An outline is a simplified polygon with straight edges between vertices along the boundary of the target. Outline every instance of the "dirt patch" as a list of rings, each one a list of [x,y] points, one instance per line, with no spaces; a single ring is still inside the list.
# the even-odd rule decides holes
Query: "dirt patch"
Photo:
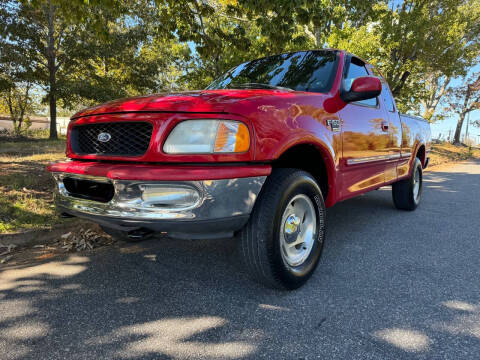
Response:
[[[430,154],[430,165],[434,166],[450,162],[462,161],[467,160],[476,159],[480,159],[480,149],[476,148],[472,148],[465,146],[459,146],[453,145],[449,143],[442,143],[440,144],[433,144]]]
[[[70,253],[87,253],[111,246],[116,243],[116,240],[102,231],[98,225],[88,222],[80,222],[81,227],[77,226],[68,228],[66,227],[60,227],[42,236],[36,236],[33,242],[21,243],[9,242],[7,238],[0,239],[0,269],[2,266],[13,266],[25,264],[34,261],[43,260]],[[39,234],[39,231],[34,232]]]

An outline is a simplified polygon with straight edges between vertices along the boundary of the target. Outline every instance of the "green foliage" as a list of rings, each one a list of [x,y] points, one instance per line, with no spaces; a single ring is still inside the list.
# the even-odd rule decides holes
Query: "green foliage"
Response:
[[[165,36],[157,31],[156,20],[157,7],[149,1],[119,1],[82,3],[50,0],[29,1],[25,0],[1,0],[0,5],[0,43],[1,47],[0,64],[21,70],[21,74],[11,71],[8,79],[23,76],[44,89],[46,95],[43,102],[49,102],[51,119],[51,136],[56,137],[55,128],[57,100],[65,108],[74,108],[81,104],[88,105],[113,99],[148,92],[156,91],[170,86],[178,75],[172,68],[172,64],[184,58],[187,52],[187,45],[178,45],[170,33]],[[167,76],[173,72],[175,76]]]
[[[158,19],[163,29],[171,33],[174,40],[180,43],[189,43],[189,54],[183,53],[182,73],[178,80],[178,85],[183,88],[194,89],[202,89],[214,79],[232,67],[244,61],[266,54],[265,44],[269,42],[260,32],[258,27],[254,23],[243,17],[236,17],[228,8],[236,2],[227,0],[219,1],[204,1],[198,0],[178,1],[173,0],[169,1],[157,1],[158,7]]]
[[[19,87],[23,84],[17,83],[13,83],[6,88],[5,88],[0,91],[0,113],[8,114],[12,122],[14,135],[22,135],[28,130],[31,125],[31,122],[28,115],[34,112],[35,106],[33,99],[31,85],[27,83],[24,87]]]
[[[304,48],[313,41],[313,45],[318,48],[324,47],[326,36],[336,27],[341,27],[348,18],[354,25],[361,24],[369,19],[371,14],[371,9],[369,2],[353,0],[344,0],[333,2],[326,0],[281,0],[273,1],[239,0],[235,6],[230,6],[230,10],[240,15],[244,15],[249,19],[253,19],[264,36],[268,37],[270,50],[275,53],[285,51],[285,47],[296,49]],[[299,32],[299,28],[304,30]]]
[[[156,92],[203,88],[227,70],[247,60],[288,51],[329,47],[345,49],[372,63],[387,80],[402,111],[423,111],[425,117],[433,121],[441,118],[437,108],[444,98],[452,78],[464,75],[478,60],[480,52],[480,0],[405,0],[401,2],[382,0],[369,1],[351,0],[283,0],[269,1],[247,0],[76,0],[0,0],[0,84],[0,89],[23,88],[28,84],[45,92],[44,103],[49,103],[52,121],[56,116],[57,103],[63,112],[125,96]]]

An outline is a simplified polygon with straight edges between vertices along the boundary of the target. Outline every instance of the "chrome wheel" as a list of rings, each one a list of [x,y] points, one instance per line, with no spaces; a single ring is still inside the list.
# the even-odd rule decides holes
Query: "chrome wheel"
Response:
[[[413,194],[415,202],[417,202],[419,197],[421,182],[420,172],[418,170],[416,167],[413,182]]]
[[[303,194],[299,194],[292,198],[283,213],[280,225],[280,241],[282,257],[287,264],[293,267],[303,264],[310,254],[317,234],[317,218],[314,206],[310,198]]]

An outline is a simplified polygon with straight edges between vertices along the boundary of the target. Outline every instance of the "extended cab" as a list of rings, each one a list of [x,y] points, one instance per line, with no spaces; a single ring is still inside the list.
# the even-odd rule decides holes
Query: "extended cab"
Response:
[[[319,261],[324,241],[326,208],[351,197],[391,184],[394,204],[399,209],[414,210],[420,202],[422,189],[422,170],[427,166],[430,147],[430,131],[428,123],[419,118],[399,114],[388,86],[372,67],[356,56],[337,50],[318,50],[281,54],[243,63],[213,82],[206,90],[178,93],[152,95],[114,101],[79,112],[73,116],[68,129],[67,154],[71,161],[49,165],[48,169],[56,180],[56,205],[64,215],[90,219],[100,224],[108,233],[133,239],[143,237],[153,232],[167,232],[171,238],[208,238],[238,235],[245,265],[255,279],[271,286],[290,289],[299,287],[309,278]]]

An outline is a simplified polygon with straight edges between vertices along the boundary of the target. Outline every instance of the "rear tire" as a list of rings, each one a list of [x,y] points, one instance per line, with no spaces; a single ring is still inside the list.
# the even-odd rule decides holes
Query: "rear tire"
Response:
[[[423,185],[423,174],[421,161],[417,158],[415,158],[410,178],[392,184],[392,195],[394,204],[397,209],[411,211],[415,210],[420,203]]]
[[[272,173],[268,178],[257,201],[247,224],[240,234],[241,253],[248,272],[254,280],[270,287],[290,290],[298,288],[306,282],[312,274],[318,264],[323,246],[325,234],[325,206],[321,191],[317,183],[309,173],[295,169],[274,169]]]

